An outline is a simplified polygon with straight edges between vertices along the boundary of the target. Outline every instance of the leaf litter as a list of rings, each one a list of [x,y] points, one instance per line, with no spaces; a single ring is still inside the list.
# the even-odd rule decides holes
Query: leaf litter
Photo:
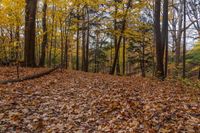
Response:
[[[111,133],[123,133],[146,132],[148,133],[161,132],[165,133],[170,132],[185,132],[196,133],[200,132],[200,90],[184,86],[177,82],[167,81],[161,82],[154,79],[135,77],[122,77],[100,74],[96,74],[73,71],[65,71],[61,72],[59,70],[51,74],[38,79],[12,84],[0,85],[0,132],[45,132],[94,133],[102,133],[106,132]]]

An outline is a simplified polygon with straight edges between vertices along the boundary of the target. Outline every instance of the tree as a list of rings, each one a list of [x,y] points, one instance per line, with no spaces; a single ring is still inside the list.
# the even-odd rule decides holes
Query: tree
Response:
[[[63,0],[59,1],[51,0],[44,0],[38,1],[28,0],[21,2],[18,0],[2,0],[0,6],[0,37],[0,61],[4,64],[13,64],[11,62],[16,62],[16,54],[21,62],[24,56],[25,65],[30,66],[46,66],[51,67],[60,64],[68,69],[72,69],[81,70],[86,72],[90,71],[103,72],[120,75],[121,74],[125,75],[142,73],[142,76],[155,75],[161,79],[163,79],[171,74],[171,70],[177,71],[174,75],[178,75],[182,72],[186,72],[186,64],[188,73],[192,68],[187,62],[187,52],[192,50],[186,50],[186,38],[193,37],[195,43],[199,34],[199,1],[195,0],[186,1],[182,0],[152,0],[148,1],[118,0],[109,1],[107,0],[92,1],[84,0]],[[183,32],[187,29],[193,33],[188,36]],[[26,21],[23,20],[24,6],[26,9]],[[24,26],[26,30],[23,35]],[[25,42],[21,39],[25,38]],[[176,66],[173,69],[172,65]],[[168,32],[168,26],[170,29]],[[185,17],[187,22],[185,22]]]
[[[193,25],[197,32],[199,38],[200,36],[200,2],[197,0],[189,0],[186,2],[187,10],[187,15],[189,19]]]
[[[78,21],[80,21],[79,8],[78,10],[79,5],[77,8],[77,15],[76,13],[77,17],[77,33],[76,38],[77,36],[76,40],[77,38],[76,43],[76,70],[79,70],[79,49],[80,45],[79,47],[80,43],[79,38],[80,40],[79,36],[80,38],[80,22]]]
[[[160,34],[161,35],[160,19],[161,5],[161,0],[155,0],[155,5],[154,20],[154,32],[155,36],[156,50],[157,68],[156,66],[156,76],[161,79],[165,78],[164,77],[164,73],[163,58],[164,53],[163,52],[163,47],[164,49],[162,42]]]
[[[178,71],[180,66],[181,56],[181,43],[183,32],[183,10],[182,1],[172,0],[172,2],[170,4],[172,5],[169,13],[170,13],[169,25],[171,37],[172,39],[172,55],[173,59],[172,62],[174,62],[175,67],[172,69],[176,70],[174,71],[174,75],[178,76]]]
[[[43,29],[43,38],[42,45],[41,54],[40,61],[39,65],[43,67],[45,64],[46,50],[46,48],[48,40],[47,27],[47,23],[46,25],[47,21],[46,23],[47,9],[47,0],[44,0],[43,11],[42,25]]]
[[[25,18],[25,40],[24,57],[24,61],[26,66],[30,67],[34,67],[36,66],[35,57],[35,29],[36,25],[35,21],[36,17],[37,1],[38,0],[26,0],[26,4],[25,13],[26,13]]]
[[[87,26],[87,32],[86,43],[85,58],[85,71],[88,72],[89,64],[89,50],[90,36],[90,17],[89,12],[90,14],[88,6],[86,6],[87,12],[87,23],[88,21]]]
[[[124,32],[126,27],[127,17],[129,9],[131,6],[132,0],[128,0],[127,7],[127,8],[124,15],[122,22],[122,24],[119,38],[116,44],[117,44],[115,54],[114,60],[110,73],[111,74],[113,75],[115,73],[115,69],[116,67],[119,54],[119,51],[120,47]]]
[[[164,0],[163,7],[163,21],[162,25],[163,23],[162,28],[162,42],[164,46],[163,45],[163,50],[165,47],[165,71],[164,69],[165,73],[165,77],[167,77],[168,69],[168,0]]]
[[[183,78],[187,77],[186,76],[186,0],[184,0],[184,34],[183,38],[184,36],[183,43]]]
[[[162,30],[162,35],[161,32],[161,28],[160,24],[161,20],[160,21],[161,9],[161,0],[155,0],[155,4],[154,21],[154,31],[156,47],[156,55],[157,63],[156,72],[156,76],[160,79],[164,80],[165,76],[164,67],[164,50],[166,45],[168,41],[168,23],[168,0],[164,0],[163,7],[163,20],[162,25],[163,23]]]

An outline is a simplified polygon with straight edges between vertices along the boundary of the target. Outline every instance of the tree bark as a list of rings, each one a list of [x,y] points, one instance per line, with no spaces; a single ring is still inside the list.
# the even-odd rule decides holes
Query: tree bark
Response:
[[[154,20],[154,32],[155,36],[156,50],[156,58],[157,62],[156,71],[156,77],[163,80],[164,78],[164,66],[163,61],[164,53],[163,48],[164,50],[164,46],[162,42],[161,32],[160,21],[161,4],[161,0],[155,0],[155,5]]]
[[[47,27],[46,21],[47,9],[47,0],[44,1],[43,10],[43,16],[42,20],[43,34],[43,38],[42,45],[41,54],[40,61],[39,65],[42,67],[44,67],[45,63],[46,53],[46,48],[48,40]]]
[[[184,7],[184,29],[183,42],[183,71],[182,69],[183,74],[183,76],[182,74],[183,78],[186,78],[186,0],[184,0],[184,5],[183,3]]]
[[[60,59],[61,63],[61,67],[63,70],[64,66],[64,34],[62,21],[60,18],[60,25],[61,39],[60,37],[61,41],[60,39],[61,43],[61,55]]]
[[[89,10],[87,6],[87,23],[88,21],[87,28],[87,36],[86,45],[86,49],[85,53],[86,51],[85,56],[85,71],[88,72],[89,66],[89,50],[90,36],[90,21]]]
[[[76,70],[79,70],[79,41],[80,32],[79,28],[80,30],[80,26],[79,22],[78,22],[77,23],[77,33],[76,37],[77,35],[76,46]],[[80,17],[79,19],[79,14],[77,14],[77,22],[78,20],[79,21]]]
[[[26,6],[25,11],[26,15],[25,16],[25,40],[24,57],[24,61],[26,66],[29,67],[34,67],[36,66],[35,59],[35,31],[36,23],[35,25],[36,14],[37,4],[37,0],[26,0]]]
[[[82,28],[82,71],[86,71],[86,60],[85,62],[86,58],[85,56],[86,52],[86,46],[85,48],[86,44],[86,39],[85,41],[86,37],[85,24],[85,8],[83,8],[83,14],[82,19],[83,17]]]
[[[127,74],[126,73],[126,38],[124,36],[123,41],[123,75]]]
[[[163,9],[163,18],[162,33],[162,41],[163,45],[164,45],[162,49],[163,49],[162,53],[163,52],[164,53],[164,48],[165,50],[165,77],[167,77],[168,65],[168,0],[164,0]]]
[[[49,57],[48,62],[48,66],[51,67],[52,63],[52,52],[53,42],[54,32],[55,18],[55,12],[56,8],[54,3],[53,2],[53,7],[52,20],[51,33],[51,41],[49,49],[49,53],[48,57],[49,55],[48,59]]]
[[[16,36],[17,46],[19,49],[20,45],[20,26],[18,24],[16,27]],[[21,57],[19,51],[16,51],[18,55],[18,61]]]
[[[146,77],[145,68],[145,32],[143,35],[142,49],[142,57],[140,65],[141,63],[141,67],[142,77]]]
[[[54,54],[53,61],[53,67],[56,67],[56,62],[57,64],[56,60],[57,56],[56,50],[58,46],[57,47],[57,42],[58,40],[57,39],[58,35],[57,37],[58,27],[58,23],[59,22],[55,21],[55,28],[54,37],[55,35],[54,42],[54,51],[52,52],[54,52],[53,56]]]
[[[180,4],[179,14],[178,12],[179,16],[178,17],[178,31],[176,37],[176,41],[174,42],[176,42],[175,57],[175,63],[177,70],[179,69],[180,61],[181,48],[181,44],[182,32],[183,18],[182,10],[183,11],[182,5],[182,1]]]
[[[69,44],[68,33],[66,33],[65,42],[65,68],[68,69],[68,54]]]

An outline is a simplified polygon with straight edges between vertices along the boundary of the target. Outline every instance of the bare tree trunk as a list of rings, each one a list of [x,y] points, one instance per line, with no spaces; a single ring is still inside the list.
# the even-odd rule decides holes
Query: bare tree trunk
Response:
[[[10,39],[9,43],[13,45],[14,44],[13,41],[13,28],[14,27],[10,26]],[[10,54],[10,59],[13,60],[14,60],[14,49],[13,48],[15,47],[11,47],[9,48]]]
[[[48,66],[51,67],[52,63],[52,51],[53,43],[54,31],[55,17],[55,6],[53,2],[53,9],[52,20],[52,24],[51,29],[52,27],[51,32],[51,41],[49,49],[49,53]]]
[[[65,68],[68,69],[68,61],[69,57],[68,59],[68,53],[69,45],[68,36],[66,36],[65,49]]]
[[[49,49],[49,56],[48,59],[49,57],[48,62],[48,66],[51,67],[52,61],[52,54],[53,40],[53,31],[50,32],[52,32],[51,35],[51,41]]]
[[[164,48],[165,50],[165,77],[167,77],[168,65],[168,0],[164,0],[163,9],[163,18],[162,33],[162,42],[164,46],[163,47],[163,54],[164,52]]]
[[[16,36],[17,46],[19,49],[20,45],[20,28],[18,24],[16,27]],[[20,53],[17,53],[18,55],[18,59],[22,58],[21,57],[19,54]],[[17,50],[17,52],[18,52],[18,51]]]
[[[57,29],[58,25],[56,20],[55,25],[55,31],[54,36],[55,34],[54,45],[54,54],[53,63],[54,67],[53,65],[54,69],[56,65],[56,59],[57,55],[56,51],[57,47]]]
[[[180,3],[180,7],[179,11],[178,15],[179,13],[178,19],[179,23],[178,21],[178,29],[176,41],[175,58],[175,63],[177,70],[179,69],[180,61],[181,46],[182,31],[183,17],[182,10],[183,12],[182,4],[182,0]]]
[[[99,59],[99,52],[98,54],[99,46],[99,33],[100,35],[99,31],[96,31],[96,45],[94,54],[96,55],[94,55],[95,57],[94,61],[95,65],[95,72],[94,70],[95,73],[99,72],[99,66],[98,68],[99,65],[97,59],[98,57]]]
[[[158,78],[163,80],[164,78],[164,69],[163,58],[164,54],[163,47],[164,49],[162,42],[161,32],[160,21],[161,4],[161,0],[155,0],[155,5],[154,20],[155,18],[154,23],[154,32],[155,36],[156,50],[156,57],[157,61],[156,72],[156,77],[158,77]]]
[[[166,40],[166,44],[165,44],[165,79],[168,76],[168,62],[169,62],[168,59],[170,58],[168,57],[169,55],[168,35],[167,35],[167,37],[166,37],[167,40]],[[168,34],[168,33],[167,33]]]
[[[186,78],[186,0],[184,0],[184,32],[183,45],[183,78]]]
[[[117,18],[118,8],[116,4],[115,6],[115,12],[114,25],[114,31],[117,31],[118,29],[117,22]],[[116,72],[118,76],[120,74],[120,70],[119,59],[119,52],[118,54],[116,66]],[[118,37],[115,33],[114,37],[115,51],[117,51],[118,39]],[[120,2],[116,0],[115,0],[115,2]]]
[[[76,49],[76,70],[79,70],[79,40],[80,32],[79,28],[80,30],[80,25],[78,21],[77,24],[77,38],[76,42],[77,40]],[[77,19],[79,22],[80,17],[79,19],[79,15],[77,12]]]
[[[62,20],[60,20],[60,25],[61,39],[60,37],[61,41],[61,55],[60,59],[61,63],[61,67],[63,70],[64,64],[64,40],[63,42],[64,38],[63,40],[64,36],[64,32],[63,29]]]
[[[25,40],[24,57],[24,61],[26,66],[30,67],[34,67],[36,66],[35,59],[35,29],[36,25],[35,24],[36,14],[37,4],[37,0],[26,0],[26,5],[25,14],[26,12],[25,19]]]
[[[68,38],[68,32],[66,30],[65,43],[65,68],[68,69],[68,56],[69,42],[69,38],[68,40],[69,36]]]
[[[37,66],[37,62],[39,66],[40,57],[41,51],[41,45],[36,45],[35,48],[35,61]],[[36,32],[37,30],[38,29],[40,28],[40,22],[38,17],[36,20]],[[36,37],[36,43],[34,44],[39,44],[40,42],[40,38],[38,37]]]
[[[110,54],[110,65],[109,66],[111,65],[112,67],[113,56],[113,40],[111,38],[111,42],[110,46],[111,44],[110,51],[111,49]],[[111,66],[109,71],[111,71],[112,68],[111,69]]]
[[[142,49],[142,53],[141,66],[142,77],[146,77],[145,68],[145,37],[144,39],[145,35],[144,34],[143,40]]]
[[[127,74],[126,73],[126,38],[124,36],[123,41],[123,75]]]
[[[89,50],[90,36],[90,21],[89,10],[87,6],[87,23],[88,21],[87,28],[87,38],[86,42],[87,40],[86,45],[86,50],[85,53],[86,51],[85,56],[85,71],[88,72],[89,66]]]
[[[39,65],[42,67],[44,67],[45,63],[46,53],[46,48],[48,39],[47,28],[46,20],[47,10],[47,0],[44,1],[43,10],[43,16],[42,20],[43,34],[42,48],[41,53],[40,61]]]
[[[83,21],[82,24],[83,22],[82,27],[82,71],[86,71],[86,60],[85,62],[86,58],[85,56],[86,52],[85,54],[86,50],[86,46],[85,48],[86,44],[86,40],[84,39],[86,39],[85,24],[85,8],[83,8],[83,14],[82,19],[83,17]]]

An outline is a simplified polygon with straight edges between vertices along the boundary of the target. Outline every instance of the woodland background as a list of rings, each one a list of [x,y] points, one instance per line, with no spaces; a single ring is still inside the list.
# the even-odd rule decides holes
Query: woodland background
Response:
[[[0,0],[0,132],[29,132],[27,133],[48,132],[91,133],[123,133],[144,132],[155,133],[159,132],[168,133],[177,132],[200,133],[200,37],[200,0]]]
[[[163,73],[161,77],[177,77],[200,78],[200,44],[199,40],[200,32],[200,5],[198,0],[192,0],[188,1],[182,0],[164,0],[163,2],[159,0],[154,1],[152,0],[135,0],[131,1],[125,0],[98,0],[96,1],[90,0],[28,0],[24,1],[18,0],[0,0],[0,62],[1,66],[14,65],[18,65],[30,67],[54,67],[60,64],[63,68],[94,72],[98,72],[122,75],[130,75],[141,74],[143,77],[155,75],[158,71],[158,66],[162,68]]]

